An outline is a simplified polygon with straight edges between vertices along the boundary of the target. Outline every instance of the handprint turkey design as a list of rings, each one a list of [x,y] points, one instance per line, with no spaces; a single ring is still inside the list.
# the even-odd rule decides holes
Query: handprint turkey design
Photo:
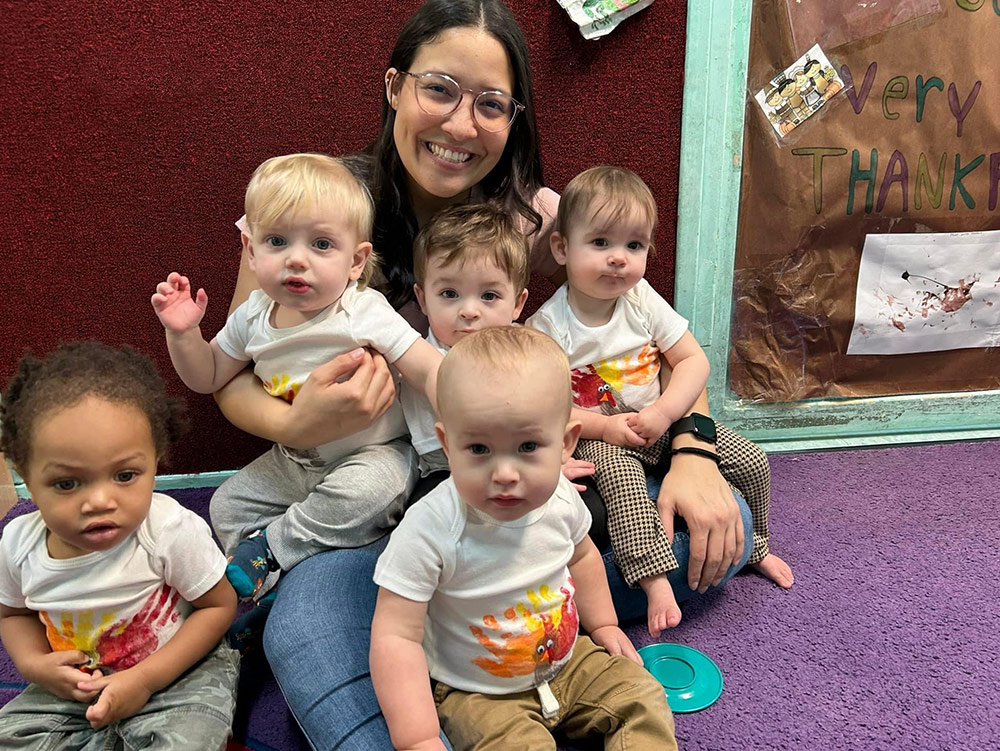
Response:
[[[541,586],[537,593],[532,590],[527,591],[527,603],[520,603],[504,612],[502,619],[490,614],[483,616],[483,627],[472,625],[470,630],[492,657],[476,657],[472,663],[492,675],[502,677],[533,675],[536,686],[553,678],[570,655],[577,636],[579,621],[571,588],[562,587],[555,593],[546,586]]]
[[[39,616],[46,628],[46,636],[53,651],[79,650],[91,657],[86,669],[100,668],[105,674],[130,668],[157,650],[167,628],[171,636],[182,614],[179,607],[180,594],[173,588],[163,583],[150,596],[136,614],[129,618],[121,618],[114,612],[81,611],[56,613],[40,611]]]

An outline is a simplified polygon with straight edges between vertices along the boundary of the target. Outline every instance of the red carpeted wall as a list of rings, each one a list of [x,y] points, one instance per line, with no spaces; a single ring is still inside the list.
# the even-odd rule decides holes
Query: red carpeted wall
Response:
[[[267,446],[228,425],[210,397],[190,394],[173,373],[148,297],[170,270],[180,270],[208,292],[210,306],[202,328],[209,337],[223,324],[238,269],[239,237],[232,223],[242,212],[242,194],[252,169],[268,156],[297,151],[347,152],[367,145],[377,128],[383,90],[382,77],[395,35],[418,1],[359,3],[271,0],[171,3],[0,0],[0,35],[4,59],[0,69],[0,223],[3,264],[0,325],[0,377],[5,386],[25,347],[44,353],[62,340],[94,337],[112,344],[129,343],[157,360],[172,392],[186,397],[195,427],[160,472],[183,473],[239,468]],[[558,192],[576,172],[598,163],[616,163],[634,169],[649,183],[659,202],[661,225],[647,278],[672,300],[686,5],[685,0],[659,0],[600,41],[586,41],[555,0],[509,0],[530,45],[545,179]],[[546,281],[532,285],[532,310],[552,290]]]

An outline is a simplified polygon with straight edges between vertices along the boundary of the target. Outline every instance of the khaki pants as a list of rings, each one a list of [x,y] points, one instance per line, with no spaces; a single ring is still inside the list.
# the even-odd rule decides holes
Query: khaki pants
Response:
[[[534,690],[505,695],[492,695],[462,692],[438,682],[434,695],[442,728],[456,751],[556,751],[556,744],[551,732],[558,730],[573,739],[596,735],[605,737],[605,748],[621,751],[677,751],[673,718],[666,701],[663,688],[646,670],[625,657],[613,657],[582,634],[578,639],[570,660],[549,684],[561,707],[552,718],[543,718],[538,693]]]

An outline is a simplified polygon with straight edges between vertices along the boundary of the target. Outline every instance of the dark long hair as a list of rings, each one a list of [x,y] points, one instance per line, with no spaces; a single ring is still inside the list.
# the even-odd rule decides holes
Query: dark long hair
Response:
[[[407,21],[399,35],[388,66],[407,71],[421,46],[434,41],[446,29],[465,27],[481,28],[498,40],[506,51],[514,73],[514,97],[526,107],[513,123],[503,154],[495,167],[479,184],[484,199],[493,199],[510,211],[518,211],[536,231],[541,227],[541,215],[530,205],[534,195],[543,186],[527,46],[521,30],[509,9],[499,0],[427,0]],[[368,180],[375,204],[374,246],[382,258],[382,269],[386,279],[385,292],[391,303],[398,308],[413,298],[413,275],[412,244],[418,228],[408,195],[406,173],[398,154],[393,135],[395,111],[384,98],[381,125],[377,138],[367,151],[370,156]],[[352,159],[356,170],[362,166]]]

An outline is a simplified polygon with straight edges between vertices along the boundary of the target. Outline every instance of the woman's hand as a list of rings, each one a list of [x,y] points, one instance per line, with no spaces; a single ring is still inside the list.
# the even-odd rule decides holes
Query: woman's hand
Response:
[[[359,348],[335,358],[313,370],[300,389],[291,405],[266,393],[257,378],[249,371],[240,374],[215,395],[220,408],[229,421],[246,432],[298,449],[308,449],[355,433],[368,427],[388,409],[395,397],[395,387],[386,362],[380,354]]]
[[[658,511],[668,537],[672,542],[674,515],[679,514],[687,523],[690,535],[690,552],[688,568],[688,583],[691,589],[703,592],[711,585],[717,585],[730,567],[741,560],[744,544],[744,533],[741,515],[729,485],[719,472],[717,465],[709,458],[691,454],[677,454],[672,457],[670,468],[663,480],[657,500]]]
[[[296,395],[288,417],[290,429],[295,433],[293,441],[282,442],[294,448],[311,448],[358,432],[372,425],[391,405],[395,396],[395,385],[383,355],[360,348],[336,358],[314,369]]]

